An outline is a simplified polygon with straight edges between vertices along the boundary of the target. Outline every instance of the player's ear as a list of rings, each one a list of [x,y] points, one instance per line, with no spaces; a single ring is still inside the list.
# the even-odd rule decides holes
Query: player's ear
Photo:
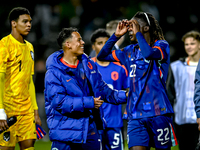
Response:
[[[93,43],[92,45],[92,49],[95,50],[95,47]]]
[[[17,24],[16,21],[12,20],[14,21],[11,21],[12,28],[13,26],[15,28]]]
[[[144,32],[148,32],[149,30],[149,26],[144,26]]]
[[[64,44],[65,47],[70,48],[71,46],[71,45],[67,40]]]

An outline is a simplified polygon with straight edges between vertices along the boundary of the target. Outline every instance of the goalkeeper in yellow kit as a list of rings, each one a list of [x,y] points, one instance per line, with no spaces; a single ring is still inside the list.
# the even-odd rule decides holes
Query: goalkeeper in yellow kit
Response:
[[[35,88],[33,82],[32,76],[34,73],[34,52],[32,44],[25,40],[24,37],[28,35],[31,29],[31,22],[32,20],[29,12],[26,8],[18,7],[11,10],[9,15],[9,19],[11,26],[11,34],[1,39],[0,44],[0,130],[4,131],[0,136],[0,149],[14,150],[16,143],[19,143],[20,149],[23,150],[34,150],[34,144],[37,136],[36,133],[36,123],[41,125],[41,121],[38,113],[38,109],[36,101],[35,92]],[[13,116],[17,116],[17,122],[9,128],[6,119]]]

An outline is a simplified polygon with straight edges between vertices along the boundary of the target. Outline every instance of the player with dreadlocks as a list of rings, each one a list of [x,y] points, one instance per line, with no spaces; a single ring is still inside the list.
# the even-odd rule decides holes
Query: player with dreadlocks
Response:
[[[171,119],[171,115],[173,114],[173,110],[168,98],[165,84],[167,77],[168,69],[170,61],[170,51],[168,42],[164,38],[162,30],[157,21],[150,13],[142,12],[137,12],[130,21],[124,20],[119,23],[115,33],[111,36],[97,56],[98,60],[111,61],[118,61],[128,69],[130,82],[130,91],[126,109],[127,111],[126,116],[128,120],[127,135],[129,150],[147,150],[154,146],[157,150],[163,149],[170,150],[172,146],[177,145],[177,141],[173,129],[173,122]],[[133,44],[127,46],[120,50],[112,51],[112,48],[122,35],[129,32],[130,39]]]

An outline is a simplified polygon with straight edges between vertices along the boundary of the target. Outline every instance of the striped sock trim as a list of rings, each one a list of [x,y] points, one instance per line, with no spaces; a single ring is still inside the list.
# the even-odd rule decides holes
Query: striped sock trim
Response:
[[[174,130],[172,125],[171,124],[170,122],[171,135],[171,138],[172,146],[174,146],[178,145],[178,143]]]

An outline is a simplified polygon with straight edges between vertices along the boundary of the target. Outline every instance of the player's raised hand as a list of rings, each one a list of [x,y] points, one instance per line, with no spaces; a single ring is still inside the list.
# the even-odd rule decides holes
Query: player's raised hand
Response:
[[[116,36],[119,37],[123,36],[128,30],[129,26],[129,21],[127,20],[123,20],[119,22],[115,33]]]
[[[94,104],[96,109],[97,109],[102,105],[104,101],[99,99],[102,97],[100,95],[98,98],[94,98]]]

